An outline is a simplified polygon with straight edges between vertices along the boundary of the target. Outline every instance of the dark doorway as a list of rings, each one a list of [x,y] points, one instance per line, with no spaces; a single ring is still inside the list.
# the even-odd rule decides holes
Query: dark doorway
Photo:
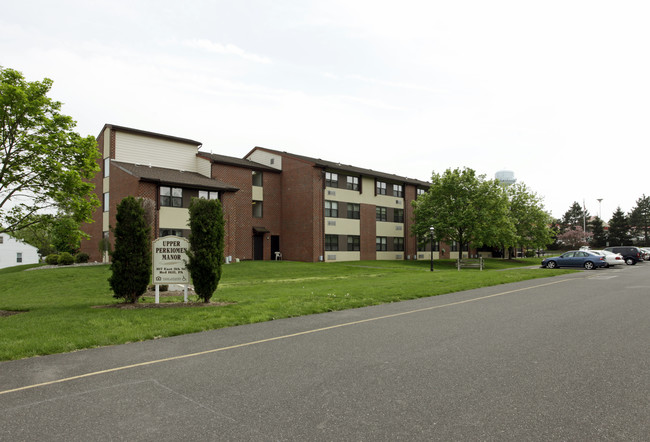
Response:
[[[256,260],[263,260],[264,239],[264,235],[263,233],[261,234],[257,234],[253,236],[253,248],[254,246],[253,255],[253,259]]]
[[[279,235],[272,235],[271,238],[271,260],[275,260],[276,258],[276,252],[281,252],[280,249],[280,239]]]

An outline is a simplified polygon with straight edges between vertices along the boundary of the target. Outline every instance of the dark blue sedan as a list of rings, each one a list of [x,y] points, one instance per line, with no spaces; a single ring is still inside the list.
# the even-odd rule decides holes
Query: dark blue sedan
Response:
[[[557,257],[552,257],[544,259],[541,264],[543,267],[551,269],[558,267],[582,267],[588,270],[591,270],[600,267],[606,267],[607,263],[604,256],[599,255],[586,251],[569,251]]]

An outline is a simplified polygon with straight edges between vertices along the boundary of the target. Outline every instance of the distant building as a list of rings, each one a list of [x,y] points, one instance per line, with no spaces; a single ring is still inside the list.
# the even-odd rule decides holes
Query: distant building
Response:
[[[514,184],[516,181],[516,179],[514,175],[514,172],[509,170],[501,170],[497,172],[496,172],[495,176],[496,180],[500,182],[502,185],[507,186]]]
[[[0,236],[0,268],[5,268],[25,264],[34,264],[39,262],[38,249],[35,247],[18,240],[3,232]]]

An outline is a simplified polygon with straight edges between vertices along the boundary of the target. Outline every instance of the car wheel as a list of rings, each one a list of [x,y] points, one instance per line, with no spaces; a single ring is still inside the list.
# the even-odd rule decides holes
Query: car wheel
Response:
[[[629,257],[625,259],[626,264],[629,265],[633,265],[635,264],[635,260],[633,258],[629,258]]]
[[[547,268],[552,269],[556,268],[557,266],[556,262],[554,261],[549,261],[546,266]]]
[[[590,261],[586,261],[584,264],[584,268],[587,270],[591,270],[595,268],[594,263]]]

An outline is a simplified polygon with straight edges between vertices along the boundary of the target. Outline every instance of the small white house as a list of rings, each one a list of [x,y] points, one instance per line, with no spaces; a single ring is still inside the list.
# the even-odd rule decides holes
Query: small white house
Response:
[[[39,261],[38,249],[35,247],[18,240],[5,233],[0,233],[0,269],[17,265],[38,263]]]

